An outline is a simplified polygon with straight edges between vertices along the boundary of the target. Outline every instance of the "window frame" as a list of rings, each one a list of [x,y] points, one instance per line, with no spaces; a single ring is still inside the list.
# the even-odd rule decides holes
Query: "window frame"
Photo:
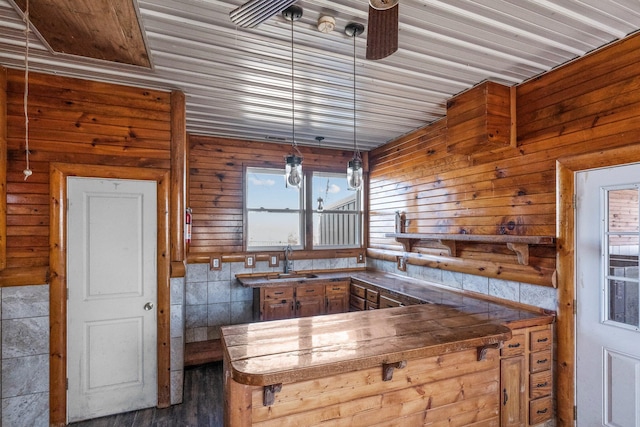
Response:
[[[306,167],[303,169],[304,177],[303,186],[298,191],[301,198],[301,207],[300,240],[302,244],[293,246],[294,251],[324,251],[347,250],[359,250],[364,247],[365,233],[365,185],[358,191],[360,195],[356,198],[359,210],[353,211],[357,218],[358,226],[356,239],[358,243],[354,245],[324,245],[316,248],[313,243],[314,236],[313,231],[313,216],[317,211],[313,202],[313,173],[344,174],[345,184],[346,186],[346,172],[332,168],[316,168]],[[282,249],[276,246],[249,246],[248,232],[249,228],[249,214],[248,201],[247,180],[249,171],[254,170],[280,173],[282,168],[275,166],[264,166],[244,165],[243,171],[243,245],[246,252],[261,252],[278,251]],[[291,212],[287,209],[282,209],[281,212]],[[276,210],[269,209],[269,211],[280,211]],[[285,175],[283,169],[281,175]],[[347,211],[336,211],[342,213]],[[297,191],[293,189],[289,191]]]

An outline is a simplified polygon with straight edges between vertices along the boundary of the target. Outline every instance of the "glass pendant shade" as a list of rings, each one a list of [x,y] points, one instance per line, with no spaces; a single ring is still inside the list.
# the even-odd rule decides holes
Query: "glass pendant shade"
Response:
[[[348,162],[347,173],[347,181],[349,189],[356,190],[360,189],[362,187],[363,177],[363,169],[362,160],[355,157]]]
[[[286,155],[285,178],[285,183],[287,188],[300,188],[303,180],[302,163],[302,157],[298,156],[294,154]]]

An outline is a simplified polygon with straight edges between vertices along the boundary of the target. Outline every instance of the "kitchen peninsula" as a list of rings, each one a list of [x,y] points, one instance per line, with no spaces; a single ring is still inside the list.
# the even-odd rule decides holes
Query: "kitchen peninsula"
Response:
[[[527,310],[477,298],[423,282],[386,273],[363,271],[359,272],[316,274],[284,279],[290,283],[349,279],[352,286],[376,286],[396,295],[414,298],[418,304],[380,310],[369,310],[222,327],[225,377],[225,426],[346,425],[455,425],[494,426],[520,417],[530,425],[546,420],[552,411],[550,374],[552,314]],[[283,285],[274,276],[240,278],[242,285],[254,287]],[[546,383],[541,380],[529,386],[525,384],[525,373],[546,363],[549,370],[543,370]],[[530,396],[543,398],[527,403]],[[513,345],[503,348],[504,341]],[[510,378],[502,378],[507,371]]]

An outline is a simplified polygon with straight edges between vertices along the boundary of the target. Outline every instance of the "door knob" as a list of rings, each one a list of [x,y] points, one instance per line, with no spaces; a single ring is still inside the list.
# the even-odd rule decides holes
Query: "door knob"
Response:
[[[152,304],[154,303],[148,302],[144,305],[144,310],[148,311],[152,309],[154,305]]]

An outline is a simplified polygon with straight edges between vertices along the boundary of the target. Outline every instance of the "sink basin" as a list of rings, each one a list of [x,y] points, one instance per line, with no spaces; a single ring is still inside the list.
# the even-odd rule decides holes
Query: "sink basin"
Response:
[[[277,273],[279,274],[267,275],[268,279],[272,280],[277,279],[297,279],[311,278],[315,278],[319,277],[315,274],[293,273]]]

